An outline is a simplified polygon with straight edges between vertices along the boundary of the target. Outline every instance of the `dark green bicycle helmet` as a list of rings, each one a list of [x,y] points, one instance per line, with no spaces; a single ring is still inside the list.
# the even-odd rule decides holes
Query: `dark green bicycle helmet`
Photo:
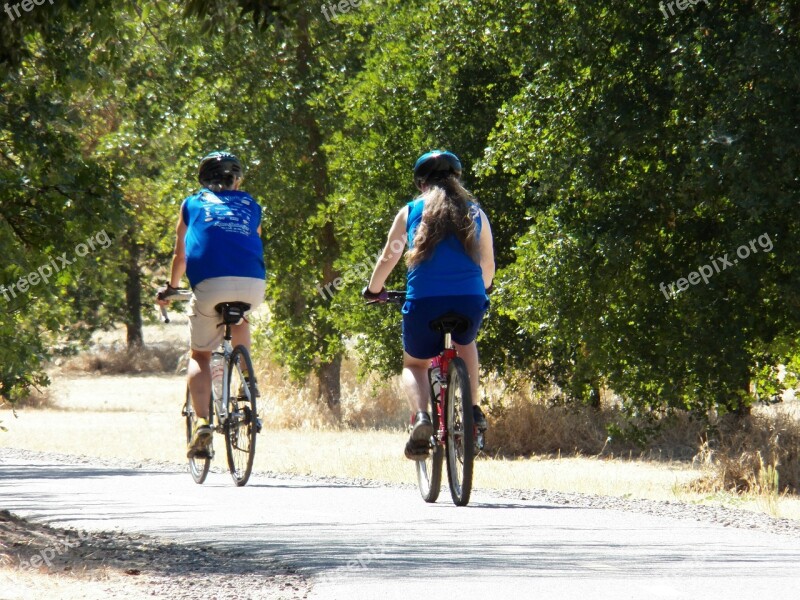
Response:
[[[198,179],[201,185],[210,185],[217,184],[232,185],[234,179],[243,177],[243,171],[242,166],[238,158],[233,154],[226,152],[216,151],[209,154],[202,159],[199,166]]]
[[[417,159],[413,169],[415,186],[420,190],[423,183],[444,179],[450,175],[454,175],[460,179],[462,172],[462,165],[458,157],[450,151],[434,150],[424,154]]]

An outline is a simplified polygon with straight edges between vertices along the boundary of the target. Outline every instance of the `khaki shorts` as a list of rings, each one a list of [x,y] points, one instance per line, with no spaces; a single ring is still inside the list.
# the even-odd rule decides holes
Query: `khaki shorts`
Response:
[[[222,302],[244,302],[251,305],[251,311],[255,309],[263,302],[265,294],[265,281],[260,279],[241,277],[220,277],[203,280],[194,288],[188,311],[191,346],[191,350],[202,351],[212,351],[221,343],[225,328],[217,326],[222,323],[221,315],[215,310],[215,306]]]

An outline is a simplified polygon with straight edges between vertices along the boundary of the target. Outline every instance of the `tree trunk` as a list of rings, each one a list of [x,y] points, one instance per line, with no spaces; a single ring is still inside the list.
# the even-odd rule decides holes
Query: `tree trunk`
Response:
[[[311,166],[311,179],[315,204],[319,206],[327,203],[329,190],[327,160],[324,149],[324,136],[315,112],[311,110],[306,101],[308,95],[307,91],[297,107],[296,118],[307,134],[306,147]],[[296,51],[296,66],[302,90],[313,90],[314,68],[320,68],[309,37],[309,12],[302,9],[297,17],[298,45]],[[331,410],[338,411],[341,394],[340,374],[341,370],[342,356],[338,353],[331,361],[320,365],[317,371],[319,382],[319,393],[325,400],[327,405]],[[329,219],[318,229],[317,236],[322,253],[320,265],[325,281],[332,281],[340,275],[334,267],[334,262],[340,253],[333,222]],[[332,336],[339,336],[339,332],[326,320],[318,325],[320,340],[328,340]],[[322,352],[326,352],[329,342],[323,341]]]
[[[143,333],[141,291],[141,273],[139,264],[141,248],[136,242],[134,231],[129,230],[123,237],[122,242],[125,255],[125,262],[123,268],[123,272],[125,276],[125,313],[124,320],[127,332],[127,346],[129,350],[143,346]]]
[[[590,383],[589,400],[589,406],[594,409],[599,410],[602,406],[601,399],[601,395],[598,383],[594,381]]]
[[[325,400],[327,407],[333,411],[338,411],[341,398],[341,391],[340,380],[342,357],[338,354],[332,361],[321,365],[318,370],[318,381],[319,383],[318,394]]]

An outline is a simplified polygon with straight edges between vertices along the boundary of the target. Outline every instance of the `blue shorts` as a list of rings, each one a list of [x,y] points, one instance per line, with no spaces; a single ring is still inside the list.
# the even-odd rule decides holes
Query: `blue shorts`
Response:
[[[452,339],[457,344],[466,345],[475,340],[484,315],[490,304],[486,295],[469,295],[467,296],[438,296],[407,300],[402,308],[403,322],[402,329],[404,350],[413,357],[422,359],[431,358],[439,354],[443,349],[443,336],[441,332],[430,327],[430,322],[449,312],[455,312],[470,320],[467,329],[453,334]]]

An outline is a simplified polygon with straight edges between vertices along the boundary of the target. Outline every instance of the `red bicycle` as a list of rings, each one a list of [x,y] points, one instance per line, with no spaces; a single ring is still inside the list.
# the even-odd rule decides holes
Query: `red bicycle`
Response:
[[[476,449],[482,449],[484,445],[484,433],[474,425],[470,383],[466,364],[458,355],[452,343],[452,334],[468,326],[469,321],[465,316],[450,312],[430,322],[431,327],[441,332],[444,339],[444,350],[432,359],[428,372],[430,387],[430,415],[435,431],[429,441],[430,449],[427,460],[415,462],[419,489],[423,499],[432,504],[440,494],[443,456],[447,455],[448,482],[453,502],[458,506],[467,506],[471,494],[474,457]],[[389,291],[386,302],[403,306],[407,294],[402,291]],[[383,303],[377,300],[367,304]]]

